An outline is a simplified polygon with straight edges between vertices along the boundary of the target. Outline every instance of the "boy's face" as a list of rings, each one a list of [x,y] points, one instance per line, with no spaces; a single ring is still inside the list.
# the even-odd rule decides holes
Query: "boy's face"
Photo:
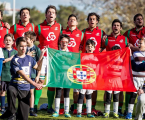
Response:
[[[5,48],[12,48],[13,43],[13,39],[12,38],[8,36],[8,38],[7,36],[4,40]]]
[[[88,23],[90,28],[95,28],[96,27],[98,23],[97,19],[95,15],[91,16],[90,15]]]
[[[90,45],[86,45],[86,52],[89,53],[93,53],[95,49],[95,48],[91,43]]]
[[[69,40],[66,38],[62,38],[61,42],[60,40],[60,45],[61,49],[67,49],[68,43],[69,45]]]
[[[144,22],[142,16],[138,16],[134,22],[135,26],[138,27],[142,27]]]
[[[17,50],[19,54],[24,55],[26,52],[27,47],[27,43],[22,41],[22,43],[21,41],[17,47]]]
[[[140,41],[139,39],[139,43],[138,46],[140,51],[145,51],[145,42],[143,37]]]
[[[121,27],[119,22],[115,22],[112,27],[113,33],[115,34],[119,34],[122,29],[122,27]]]
[[[28,37],[25,36],[27,44],[28,47],[32,45],[33,45],[33,41]]]
[[[56,13],[55,9],[51,8],[49,10],[48,8],[47,14],[45,14],[47,21],[51,22],[55,21],[56,17]]]
[[[78,24],[76,17],[70,17],[67,23],[68,23],[68,26],[77,26]]]
[[[22,22],[28,22],[30,18],[30,14],[28,10],[23,10],[21,13],[20,18]]]

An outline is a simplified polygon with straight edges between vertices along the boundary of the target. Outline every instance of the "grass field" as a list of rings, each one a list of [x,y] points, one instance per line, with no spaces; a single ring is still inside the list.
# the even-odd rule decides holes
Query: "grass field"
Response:
[[[29,116],[29,120],[36,120],[34,119],[39,120],[46,120],[44,119],[49,120],[64,120],[69,118],[65,118],[64,115],[60,115],[59,117],[55,118],[54,118],[45,111],[38,111],[38,115],[37,117],[33,117]],[[99,110],[103,112],[104,110],[104,104],[103,99],[104,91],[98,91],[98,95],[96,109]],[[110,114],[110,117],[108,118],[99,117],[91,118],[87,118],[86,116],[82,116],[82,118],[78,118],[73,115],[72,116],[72,117],[68,119],[74,120],[78,120],[76,119],[83,120],[94,119],[101,120],[105,120],[103,119],[110,120],[114,120],[114,119]],[[47,88],[43,88],[43,90],[41,98],[39,102],[39,106],[38,107],[42,104],[45,103],[47,103],[47,95],[46,97],[47,93]],[[74,103],[73,102],[73,97],[72,99],[73,95],[73,91],[71,89],[70,94],[70,104]],[[125,118],[120,118],[117,120],[121,120]],[[111,111],[112,109],[112,104],[111,106]],[[124,110],[124,105],[123,107],[123,112]],[[53,103],[53,107],[54,109],[54,105]],[[134,114],[133,115],[134,117]]]

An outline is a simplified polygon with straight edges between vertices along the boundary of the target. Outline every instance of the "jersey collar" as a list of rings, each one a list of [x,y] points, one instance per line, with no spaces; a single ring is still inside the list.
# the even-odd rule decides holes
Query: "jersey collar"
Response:
[[[111,34],[112,37],[114,37],[113,32]],[[121,36],[121,34],[119,34],[116,38],[119,36]]]
[[[1,21],[0,27],[4,27],[4,23]]]
[[[23,24],[21,20],[19,20],[19,24],[25,27],[30,24],[30,22],[25,26]]]
[[[50,26],[50,27],[53,26],[48,23],[47,22],[45,18],[44,23],[44,24]],[[55,25],[56,21],[55,21],[53,25]]]
[[[88,29],[89,31],[93,31],[94,29],[98,30],[100,28],[98,26],[92,30],[89,28]]]
[[[66,31],[67,30],[68,31],[72,31],[67,25]],[[75,30],[78,30],[77,26],[73,31]]]

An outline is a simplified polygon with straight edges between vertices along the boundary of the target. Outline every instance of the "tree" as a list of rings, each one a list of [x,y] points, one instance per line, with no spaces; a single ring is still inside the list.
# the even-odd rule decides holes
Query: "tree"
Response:
[[[96,7],[98,11],[99,9],[102,14],[101,15],[100,27],[106,31],[108,33],[112,32],[111,31],[111,25],[112,21],[116,18],[121,20],[123,23],[123,27],[124,31],[125,31],[133,27],[134,27],[134,25],[133,18],[135,14],[140,13],[143,15],[145,14],[145,8],[144,3],[145,5],[145,0],[92,0],[92,4],[89,5],[90,8],[90,6],[92,7]],[[84,5],[88,4],[82,1],[84,0],[81,0]]]
[[[64,27],[62,28],[66,28],[67,26],[68,16],[71,14],[75,14],[77,16],[78,20],[78,27],[80,30],[85,29],[83,28],[89,26],[87,24],[86,17],[88,17],[84,14],[85,13],[81,11],[76,8],[77,7],[71,6],[64,6],[60,5],[59,8],[59,10],[57,12],[57,16],[56,21],[60,23],[62,23],[60,24]]]

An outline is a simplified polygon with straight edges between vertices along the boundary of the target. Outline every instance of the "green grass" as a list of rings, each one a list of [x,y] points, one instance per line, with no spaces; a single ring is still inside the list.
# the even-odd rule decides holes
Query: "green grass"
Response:
[[[38,115],[37,117],[33,117],[29,116],[29,120],[36,120],[34,119],[39,120],[46,120],[44,119],[51,120],[63,120],[68,119],[64,117],[64,115],[60,115],[59,117],[55,118],[52,117],[52,115],[50,115],[45,111],[38,111]],[[104,103],[103,101],[104,91],[98,91],[97,103],[96,108],[96,109],[102,111],[103,113],[104,109]],[[41,104],[46,103],[47,103],[47,88],[43,88],[41,99],[40,99],[38,107],[39,108]],[[78,120],[76,119],[82,120],[95,119],[97,118],[97,120],[102,120],[106,119],[102,117],[89,118],[85,117],[87,116],[82,116],[82,118],[78,118],[73,115],[72,116],[71,118],[68,118],[72,120]],[[73,102],[73,91],[71,88],[70,95],[70,106]],[[114,120],[114,119],[111,114],[110,117],[105,120]],[[117,120],[121,120],[125,118],[120,118]],[[113,106],[111,103],[111,111]],[[123,110],[124,112],[124,107],[125,103],[123,106]],[[54,105],[53,103],[53,107],[54,109]],[[134,108],[134,112],[135,114],[135,110]],[[133,115],[134,117],[134,114]]]

